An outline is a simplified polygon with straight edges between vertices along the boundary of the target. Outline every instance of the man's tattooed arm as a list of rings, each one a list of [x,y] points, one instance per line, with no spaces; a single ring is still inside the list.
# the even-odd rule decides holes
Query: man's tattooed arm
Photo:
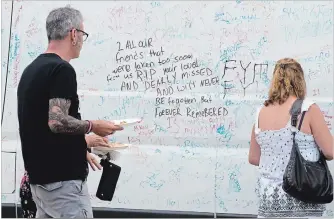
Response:
[[[89,127],[89,123],[86,121],[79,120],[73,117],[68,115],[68,113],[71,103],[69,100],[57,98],[54,98],[49,100],[49,119],[48,124],[52,132],[57,133],[70,134],[74,135],[79,134],[85,134],[87,131]]]

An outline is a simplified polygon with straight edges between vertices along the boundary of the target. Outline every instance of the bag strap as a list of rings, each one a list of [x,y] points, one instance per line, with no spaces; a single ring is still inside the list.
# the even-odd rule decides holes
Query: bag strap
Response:
[[[301,109],[303,102],[303,100],[301,99],[297,99],[293,104],[290,110],[291,118],[291,125],[294,127],[296,127],[298,119],[298,115],[301,113]]]
[[[291,118],[291,125],[294,127],[296,127],[298,119],[298,117],[301,112],[301,111],[303,100],[299,99],[297,99],[293,104],[290,110]],[[298,145],[297,144],[295,140],[295,134],[296,134],[295,130],[292,130],[293,138],[293,145],[292,150],[295,149],[299,157],[300,156],[301,156]]]
[[[299,132],[300,131],[302,123],[303,123],[303,121],[306,111],[303,111],[302,114],[298,128]]]

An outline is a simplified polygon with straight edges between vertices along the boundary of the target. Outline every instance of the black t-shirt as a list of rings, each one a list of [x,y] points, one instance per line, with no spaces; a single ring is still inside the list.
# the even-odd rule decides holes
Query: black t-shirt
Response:
[[[85,139],[85,135],[56,134],[51,131],[48,125],[49,99],[56,98],[63,98],[71,101],[71,105],[69,111],[69,115],[78,119],[82,119],[78,111],[79,107],[79,101],[77,93],[77,89],[76,74],[74,68],[66,61],[62,59],[57,55],[52,53],[46,53],[40,55],[29,65],[24,70],[18,86],[17,96],[18,102],[18,109],[19,129],[23,158],[25,167],[29,175],[31,184],[45,184],[60,181],[75,180],[80,179],[85,180],[88,173],[88,166],[86,158],[87,146]]]

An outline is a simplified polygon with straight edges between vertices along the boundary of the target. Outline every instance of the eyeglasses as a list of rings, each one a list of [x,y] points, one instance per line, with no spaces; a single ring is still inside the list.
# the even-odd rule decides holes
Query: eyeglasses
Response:
[[[83,41],[86,41],[89,35],[89,34],[79,29],[74,28],[76,29],[75,30],[82,33],[83,35]],[[73,29],[70,30],[70,31],[71,32]]]

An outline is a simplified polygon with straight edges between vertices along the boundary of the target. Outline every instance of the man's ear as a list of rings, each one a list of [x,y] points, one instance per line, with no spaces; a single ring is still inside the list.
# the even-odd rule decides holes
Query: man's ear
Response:
[[[76,45],[77,41],[77,36],[76,38],[77,32],[75,29],[72,29],[70,32],[70,38],[73,45]]]

